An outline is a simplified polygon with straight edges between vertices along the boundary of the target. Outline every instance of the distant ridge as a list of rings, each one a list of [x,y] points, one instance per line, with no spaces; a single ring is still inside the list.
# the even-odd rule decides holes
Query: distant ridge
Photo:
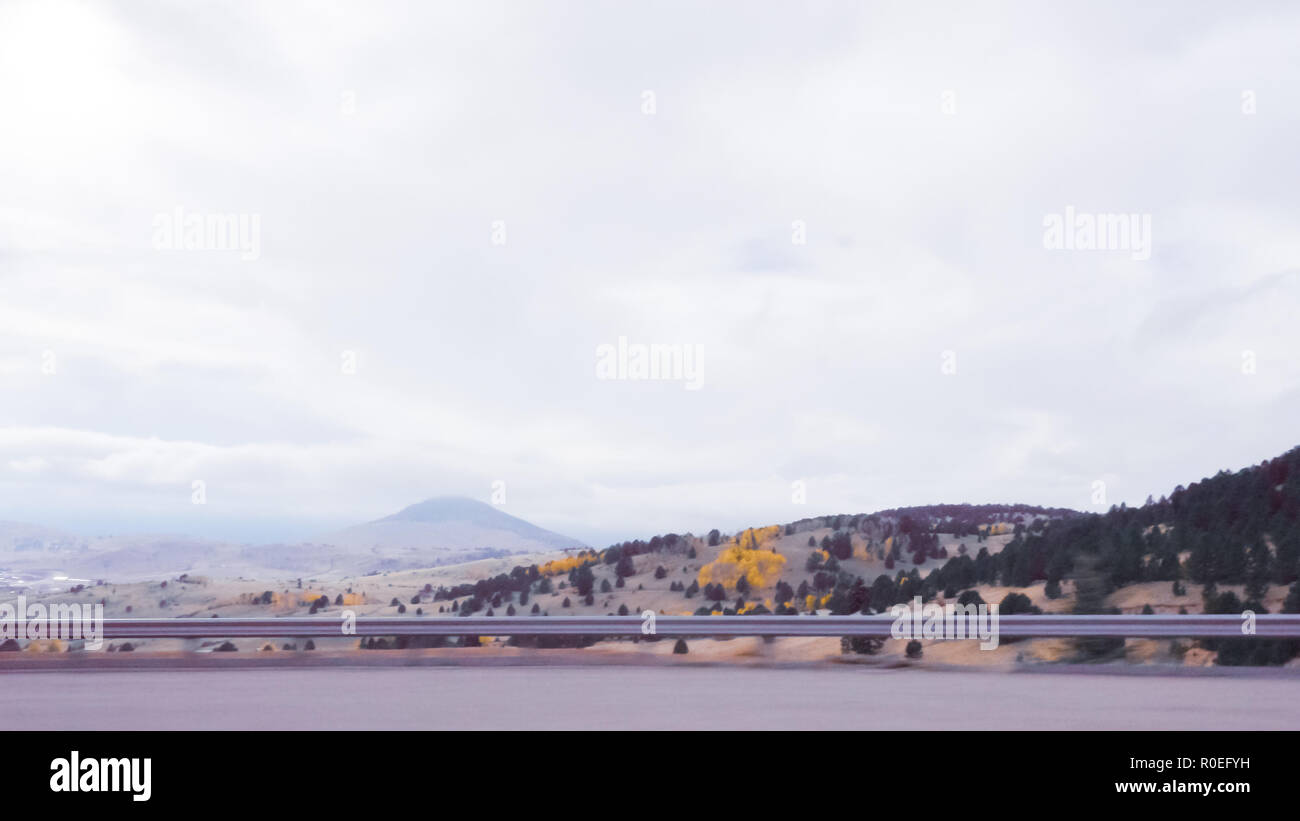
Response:
[[[29,551],[37,553],[74,550],[83,545],[86,541],[70,533],[41,525],[24,522],[8,521],[0,521],[0,551],[9,552]]]
[[[544,529],[483,502],[465,497],[448,496],[431,498],[409,506],[387,517],[341,530],[322,539],[328,544],[355,549],[392,549],[445,551],[494,550],[512,553],[586,547],[581,541]]]

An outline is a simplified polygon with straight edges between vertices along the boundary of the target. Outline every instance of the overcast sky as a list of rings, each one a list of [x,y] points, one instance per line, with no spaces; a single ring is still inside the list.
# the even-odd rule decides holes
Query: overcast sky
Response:
[[[1008,501],[1093,509],[1098,480],[1109,503],[1142,501],[1205,475],[1272,457],[1297,444],[1300,320],[1300,8],[1293,4],[969,3],[471,3],[5,3],[0,6],[0,517],[91,531],[170,531],[244,540],[303,539],[443,493],[491,500],[493,482],[504,482],[505,511],[592,543],[923,503]],[[597,350],[622,338],[700,351],[699,390],[681,380],[597,379]],[[1150,220],[1150,248],[1046,248],[1045,224],[1071,207],[1082,214],[1135,214]],[[165,232],[180,217],[237,215],[250,230],[219,249],[190,248]]]

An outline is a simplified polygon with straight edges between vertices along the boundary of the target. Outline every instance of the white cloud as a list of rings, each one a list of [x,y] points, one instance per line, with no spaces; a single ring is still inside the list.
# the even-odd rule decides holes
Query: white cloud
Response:
[[[436,492],[486,496],[491,480],[507,480],[516,514],[593,541],[933,501],[1012,501],[1083,506],[1091,479],[1107,476],[1110,497],[1135,502],[1221,468],[1253,462],[1287,448],[1298,385],[1294,160],[1300,105],[1288,46],[1300,31],[1300,14],[1285,5],[1249,13],[1209,5],[1196,14],[1116,5],[1046,13],[1033,4],[987,9],[829,4],[805,15],[778,4],[573,6],[568,14],[514,4],[347,5],[234,3],[211,9],[14,2],[0,9],[0,184],[0,517],[96,522],[95,510],[214,533],[215,519],[189,519],[189,481],[203,477],[219,515],[259,522],[369,519]],[[592,379],[594,347],[621,337],[705,346],[705,388]],[[1044,250],[1041,218],[1065,208],[1152,214],[1153,258]],[[152,218],[174,210],[261,215],[261,257],[152,249]],[[808,481],[807,508],[789,505],[791,480]],[[1246,348],[1258,355],[1259,373],[1244,378],[1238,364]],[[490,243],[492,221],[506,221],[507,245]],[[957,374],[940,374],[941,352],[957,353]],[[1241,113],[1244,89],[1258,93],[1257,114]],[[640,113],[643,90],[656,91],[657,113]],[[791,243],[792,221],[807,224],[807,245]],[[345,351],[356,353],[356,374],[341,372]]]

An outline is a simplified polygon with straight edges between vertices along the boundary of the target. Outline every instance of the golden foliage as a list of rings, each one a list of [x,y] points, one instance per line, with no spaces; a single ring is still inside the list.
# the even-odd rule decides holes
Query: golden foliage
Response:
[[[814,594],[807,595],[805,599],[805,609],[810,613],[825,607],[831,598],[832,593],[827,593],[819,598]]]
[[[342,606],[353,607],[370,603],[364,593],[356,592],[347,592],[340,594],[330,595],[328,591],[308,588],[300,590],[271,591],[271,607],[279,611],[290,611],[299,607],[309,607],[323,596],[332,606],[339,595],[342,595]],[[239,599],[240,604],[262,604],[261,594],[256,592],[241,593]]]
[[[698,579],[701,586],[714,583],[720,583],[727,587],[733,587],[742,576],[746,578],[751,587],[760,588],[775,584],[786,564],[786,557],[768,550],[748,549],[738,544],[723,550],[715,561],[705,565],[699,570]]]
[[[762,549],[768,544],[781,536],[781,528],[778,524],[760,528],[750,528],[740,532],[734,537],[735,544],[745,549],[755,550]]]
[[[552,576],[565,574],[581,566],[594,563],[597,559],[596,555],[587,551],[578,554],[547,562],[539,567],[539,573],[543,576]]]

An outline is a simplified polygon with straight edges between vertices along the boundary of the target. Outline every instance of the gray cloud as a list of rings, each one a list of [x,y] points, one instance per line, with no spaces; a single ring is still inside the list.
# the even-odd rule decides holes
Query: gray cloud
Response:
[[[1254,462],[1289,448],[1298,387],[1296,266],[1298,91],[1292,57],[1300,13],[1287,5],[1105,5],[1048,12],[1039,6],[710,4],[537,6],[487,3],[316,5],[234,3],[192,12],[167,5],[12,3],[0,10],[0,183],[0,517],[267,538],[373,518],[437,492],[487,497],[492,480],[506,480],[509,512],[591,542],[935,501],[1009,501],[1087,507],[1093,479],[1106,480],[1111,501],[1135,502],[1221,468]],[[1044,249],[1043,217],[1071,205],[1083,211],[1152,214],[1153,256]],[[595,348],[618,340],[704,346],[705,386],[594,379]],[[261,257],[250,263],[227,251],[155,250],[151,222],[178,207],[193,213],[259,214]],[[210,503],[200,512],[189,504],[192,479],[208,481]],[[807,481],[808,505],[790,504],[790,482]],[[793,221],[807,225],[807,244],[791,243]],[[492,244],[493,222],[505,222],[507,244]],[[1245,350],[1259,363],[1253,376],[1241,373]]]

